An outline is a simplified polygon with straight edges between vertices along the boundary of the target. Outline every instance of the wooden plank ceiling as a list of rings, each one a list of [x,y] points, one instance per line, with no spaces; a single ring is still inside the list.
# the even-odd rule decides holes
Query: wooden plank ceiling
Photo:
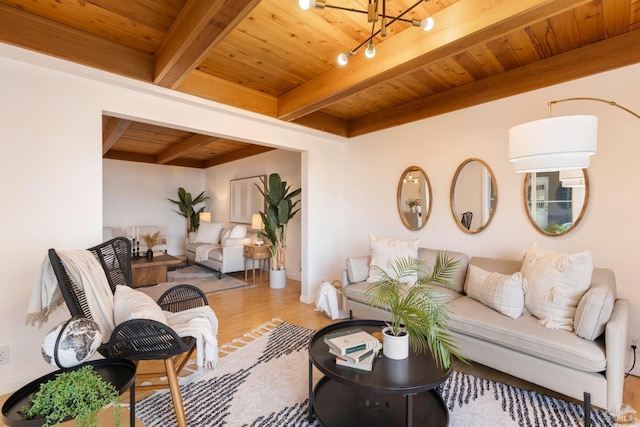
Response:
[[[377,55],[369,60],[360,48],[345,67],[336,65],[336,55],[354,48],[369,37],[372,28],[364,15],[332,8],[301,10],[295,0],[0,0],[0,41],[255,112],[346,137],[361,135],[585,76],[640,62],[640,0],[433,0],[421,2],[403,18],[419,20],[432,16],[436,27],[428,33],[399,20],[388,27],[386,37],[374,37]],[[266,151],[270,148],[105,116],[103,154],[107,158],[204,168]],[[413,5],[416,0],[387,0],[387,15],[396,16]],[[366,11],[368,0],[326,0],[327,4]]]

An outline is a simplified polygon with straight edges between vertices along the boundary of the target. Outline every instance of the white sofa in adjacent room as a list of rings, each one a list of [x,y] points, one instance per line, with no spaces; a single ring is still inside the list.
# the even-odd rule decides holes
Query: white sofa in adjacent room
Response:
[[[257,236],[255,232],[248,232],[246,226],[241,224],[226,226],[221,223],[213,223],[201,222],[198,231],[186,245],[186,254],[188,262],[202,265],[219,272],[219,277],[224,273],[241,271],[245,270],[244,245],[253,243]],[[246,268],[253,268],[254,260],[248,259]],[[256,260],[256,266],[260,262]]]

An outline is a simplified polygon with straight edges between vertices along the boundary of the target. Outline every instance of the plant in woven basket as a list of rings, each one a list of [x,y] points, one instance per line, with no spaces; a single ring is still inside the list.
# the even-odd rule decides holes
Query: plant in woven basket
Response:
[[[86,427],[98,427],[97,415],[99,410],[109,403],[113,402],[115,406],[115,418],[114,423],[116,427],[120,425],[119,398],[119,392],[113,385],[102,380],[101,376],[95,371],[91,365],[86,365],[78,369],[58,374],[56,378],[41,385],[39,390],[29,397],[30,405],[22,407],[20,412],[26,420],[34,419],[39,416],[44,418],[44,427],[58,424],[68,418],[75,418],[77,426]]]
[[[142,239],[145,243],[148,249],[152,249],[154,246],[164,244],[166,243],[166,237],[162,235],[158,230],[157,232],[153,233],[154,234],[149,233],[142,235]]]

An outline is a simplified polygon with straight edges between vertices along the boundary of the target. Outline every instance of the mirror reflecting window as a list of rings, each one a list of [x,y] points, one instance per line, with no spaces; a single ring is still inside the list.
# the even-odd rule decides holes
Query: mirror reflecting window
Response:
[[[400,217],[404,225],[411,230],[419,230],[426,224],[431,212],[431,188],[430,183],[426,174],[422,169],[416,166],[409,166],[402,174],[398,183],[397,196],[397,204]]]
[[[455,221],[459,228],[465,232],[471,234],[481,233],[488,226],[493,218],[497,206],[498,194],[495,177],[489,166],[482,160],[475,158],[470,158],[463,162],[456,171],[451,184],[450,197],[451,210]]]
[[[585,213],[589,197],[589,182],[586,168],[579,170],[529,173],[524,176],[523,198],[527,214],[530,221],[538,231],[545,235],[552,236],[560,236],[568,233],[576,227]]]

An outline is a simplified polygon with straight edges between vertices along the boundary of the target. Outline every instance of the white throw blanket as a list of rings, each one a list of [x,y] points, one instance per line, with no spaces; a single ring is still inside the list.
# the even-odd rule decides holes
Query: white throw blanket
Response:
[[[177,332],[179,336],[190,336],[196,338],[196,361],[199,369],[205,366],[210,369],[214,369],[218,361],[218,348],[217,341],[218,321],[216,316],[210,306],[202,306],[174,313],[173,312],[163,311],[166,317],[168,325]]]
[[[210,251],[219,247],[221,245],[201,245],[197,247],[196,246],[195,261],[198,262],[202,262],[207,260],[208,259],[208,255]]]
[[[75,251],[56,251],[67,272],[79,288],[84,292],[88,306],[94,320],[100,326],[104,341],[108,340],[114,328],[113,311],[113,295],[102,266],[89,250],[77,250]],[[63,301],[61,293],[48,256],[43,261],[35,279],[27,312],[27,324],[32,325],[37,324],[40,328],[48,319],[48,315],[54,310],[61,305]]]
[[[67,272],[79,288],[84,292],[93,320],[100,326],[104,341],[108,341],[115,327],[113,314],[114,310],[113,295],[103,268],[93,254],[89,250],[56,251],[63,263]],[[176,313],[164,312],[169,326],[180,336],[191,336],[196,339],[197,363],[199,368],[206,366],[212,369],[216,366],[218,358],[217,342],[218,320],[210,306],[203,306]],[[41,327],[48,319],[49,314],[64,302],[48,256],[43,261],[35,279],[27,312],[27,324]]]

